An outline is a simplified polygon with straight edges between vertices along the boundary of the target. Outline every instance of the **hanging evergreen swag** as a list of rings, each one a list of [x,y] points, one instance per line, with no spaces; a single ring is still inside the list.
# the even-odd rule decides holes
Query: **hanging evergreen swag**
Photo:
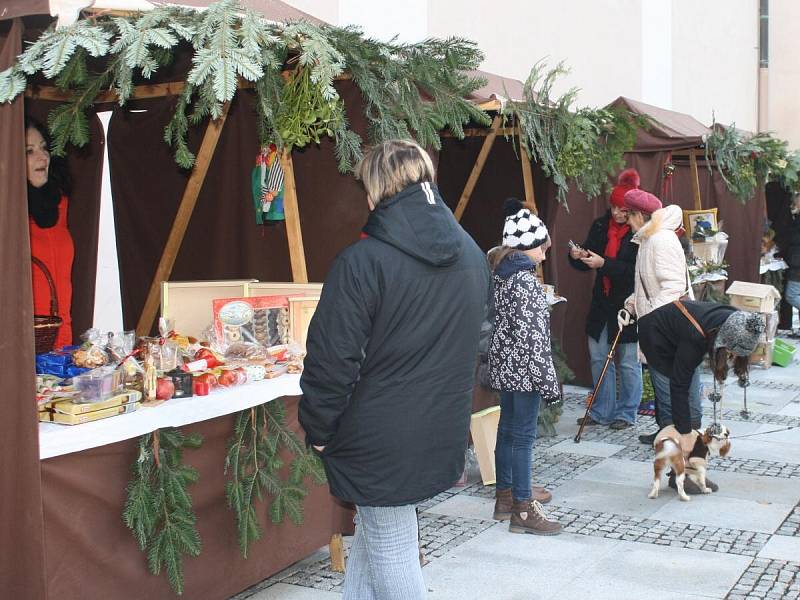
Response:
[[[238,87],[254,87],[261,145],[274,141],[281,150],[319,142],[323,135],[335,139],[339,170],[350,171],[361,155],[361,138],[349,129],[342,101],[333,84],[348,71],[362,92],[372,143],[392,137],[414,137],[425,146],[440,148],[439,131],[448,127],[457,137],[463,137],[463,125],[470,121],[488,125],[488,117],[465,99],[484,82],[464,73],[477,68],[483,57],[473,42],[458,38],[427,40],[418,44],[385,43],[365,38],[359,29],[316,25],[305,22],[282,24],[269,21],[251,10],[243,10],[236,0],[221,0],[202,12],[174,6],[160,6],[135,18],[101,17],[57,29],[53,26],[24,51],[14,66],[0,73],[0,102],[9,102],[24,90],[27,77],[40,73],[72,94],[70,100],[52,111],[49,118],[55,154],[62,155],[69,143],[80,147],[88,143],[89,130],[87,112],[99,93],[110,88],[118,94],[118,103],[123,106],[132,95],[135,81],[150,79],[157,70],[171,62],[173,54],[184,47],[192,52],[192,66],[163,138],[174,148],[176,163],[190,169],[195,159],[187,144],[188,128],[222,115],[224,104],[232,100]],[[87,58],[104,58],[102,71],[89,70]]]
[[[568,180],[574,180],[577,189],[593,198],[610,189],[609,176],[614,175],[625,165],[623,155],[634,147],[637,127],[649,127],[646,119],[619,108],[581,108],[576,110],[572,108],[579,89],[573,88],[558,97],[552,97],[553,87],[558,78],[568,73],[562,62],[547,72],[545,63],[539,62],[532,69],[524,85],[524,102],[507,102],[503,110],[504,121],[513,120],[519,124],[522,146],[531,158],[541,164],[544,171],[556,184],[559,201],[566,206],[566,195],[569,188]]]
[[[273,523],[282,523],[286,515],[295,524],[303,523],[303,501],[308,492],[303,483],[309,474],[316,485],[326,482],[323,466],[317,456],[304,446],[286,424],[285,404],[280,399],[239,412],[236,418],[234,433],[225,462],[225,473],[230,475],[230,480],[226,485],[226,494],[229,506],[234,510],[239,536],[240,550],[246,559],[249,545],[262,537],[263,532],[255,507],[255,500],[263,500],[265,494],[269,496],[269,516]],[[288,478],[284,481],[279,472],[284,465],[280,452],[285,448],[294,456],[288,468]]]
[[[785,189],[796,193],[800,191],[800,151],[788,152],[788,142],[774,137],[769,133],[765,132],[749,135],[733,127],[719,126],[716,122],[712,126],[712,132],[705,141],[705,153],[709,171],[714,165],[731,193],[744,203],[755,195],[756,189],[769,181],[778,181]]]
[[[198,474],[195,469],[182,464],[183,450],[187,448],[196,449],[203,443],[200,434],[185,435],[176,429],[162,429],[141,437],[139,441],[139,454],[133,466],[134,475],[128,486],[128,495],[123,514],[124,523],[132,530],[141,550],[146,552],[150,571],[157,576],[164,567],[172,588],[178,595],[184,591],[183,555],[198,556],[201,548],[200,537],[195,526],[195,517],[187,487],[197,481]]]

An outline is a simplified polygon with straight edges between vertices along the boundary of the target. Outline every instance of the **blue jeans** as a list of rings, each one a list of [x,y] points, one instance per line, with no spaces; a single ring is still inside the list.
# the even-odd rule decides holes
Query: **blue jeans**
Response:
[[[787,303],[796,308],[800,311],[800,281],[787,281],[785,288],[785,299]]]
[[[616,366],[614,360],[610,362],[601,386],[594,399],[590,413],[591,418],[598,423],[606,425],[619,420],[634,424],[636,419],[637,409],[641,401],[643,388],[641,366],[638,359],[637,343],[617,344],[616,355],[620,363]],[[593,383],[597,384],[611,346],[608,341],[606,325],[600,334],[598,342],[589,335],[588,342]],[[616,378],[616,368],[619,368],[621,389],[617,390]]]
[[[650,366],[649,370],[654,391],[657,410],[657,422],[659,429],[674,424],[672,416],[672,407],[670,389],[670,378]],[[689,389],[689,409],[692,429],[697,429],[701,428],[702,414],[699,368],[694,372]]]
[[[355,533],[348,557],[343,592],[343,600],[422,600],[427,597],[427,589],[423,579],[419,558],[418,526],[415,505],[381,507],[356,506]]]
[[[500,392],[501,410],[495,450],[496,490],[512,489],[512,496],[515,501],[523,501],[531,499],[531,478],[533,445],[536,437],[541,396],[538,392]]]

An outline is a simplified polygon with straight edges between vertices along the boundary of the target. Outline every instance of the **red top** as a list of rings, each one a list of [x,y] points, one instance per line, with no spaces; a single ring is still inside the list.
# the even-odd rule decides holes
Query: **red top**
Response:
[[[63,195],[58,207],[59,215],[56,224],[49,228],[40,228],[29,216],[29,226],[31,254],[42,261],[46,265],[54,280],[58,301],[58,315],[64,320],[56,338],[55,349],[72,343],[72,322],[71,318],[72,284],[71,278],[74,255],[74,244],[67,227],[68,198]],[[32,276],[34,307],[34,315],[50,315],[50,290],[45,276],[39,267],[32,265]]]

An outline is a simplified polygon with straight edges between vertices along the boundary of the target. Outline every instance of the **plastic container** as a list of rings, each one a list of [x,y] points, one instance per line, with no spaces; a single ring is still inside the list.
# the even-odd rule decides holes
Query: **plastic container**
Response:
[[[790,344],[779,339],[774,340],[774,348],[772,360],[773,364],[784,367],[787,367],[792,361],[797,349],[794,345]]]
[[[79,403],[90,403],[101,402],[117,394],[122,388],[122,381],[121,372],[111,367],[101,367],[76,376],[72,379],[75,387],[80,393],[74,402]]]

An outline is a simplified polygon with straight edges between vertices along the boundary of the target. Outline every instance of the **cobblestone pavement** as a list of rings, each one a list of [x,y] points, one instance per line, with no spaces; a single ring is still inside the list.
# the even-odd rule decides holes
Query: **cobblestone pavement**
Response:
[[[800,598],[800,562],[793,562],[777,560],[756,559],[749,566],[727,596],[727,600],[747,600],[756,599],[795,600]]]
[[[723,515],[703,515],[695,511],[706,498],[699,497],[689,504],[678,503],[672,490],[664,490],[657,504],[618,502],[607,512],[588,510],[584,505],[571,505],[570,497],[547,507],[548,514],[563,524],[564,534],[550,540],[572,540],[591,554],[598,543],[612,549],[616,543],[661,553],[668,563],[678,554],[725,565],[727,580],[713,591],[687,593],[686,598],[752,599],[800,599],[800,464],[796,461],[800,448],[800,411],[797,407],[800,391],[800,364],[773,372],[782,379],[770,380],[770,371],[760,372],[752,382],[753,396],[768,394],[745,418],[738,409],[722,409],[721,420],[733,422],[732,431],[742,431],[730,457],[710,460],[710,469],[749,483],[747,489],[730,491],[719,506],[739,518],[733,528]],[[591,444],[573,445],[575,417],[583,415],[588,390],[570,388],[564,399],[564,411],[556,436],[537,440],[534,456],[534,484],[547,486],[558,499],[560,488],[578,485],[590,486],[597,469],[629,471],[597,489],[620,495],[643,494],[642,463],[652,462],[652,449],[639,443],[636,436],[653,430],[653,418],[641,417],[633,428],[615,431],[605,427],[586,427],[582,440]],[[505,547],[484,546],[505,527],[489,519],[495,487],[483,485],[474,471],[464,487],[454,487],[420,504],[420,544],[427,560],[426,580],[436,598],[458,598],[487,597],[464,585],[457,591],[440,582],[443,564],[458,564],[459,557],[475,551],[477,541],[482,551],[502,555],[510,550]],[[322,598],[337,598],[345,576],[331,571],[327,548],[238,595],[235,600],[260,600]],[[611,573],[611,592],[604,596],[599,583],[592,596],[624,599],[643,596],[613,590],[615,573]],[[745,515],[766,510],[771,519],[751,526]],[[517,545],[522,537],[534,554],[539,538],[532,536],[511,536]],[[772,485],[783,495],[773,502],[769,491]],[[631,566],[626,578],[636,577],[636,568]],[[474,564],[475,574],[485,568],[485,564]],[[573,598],[568,591],[559,597],[566,600]],[[564,570],[574,578],[576,571],[568,567]],[[685,597],[664,592],[661,596]],[[706,407],[706,417],[711,417],[710,407]],[[581,561],[583,549],[574,558]],[[625,566],[615,564],[616,573]],[[792,368],[798,377],[790,378]],[[685,568],[691,573],[691,561]],[[474,565],[468,564],[468,576]]]

